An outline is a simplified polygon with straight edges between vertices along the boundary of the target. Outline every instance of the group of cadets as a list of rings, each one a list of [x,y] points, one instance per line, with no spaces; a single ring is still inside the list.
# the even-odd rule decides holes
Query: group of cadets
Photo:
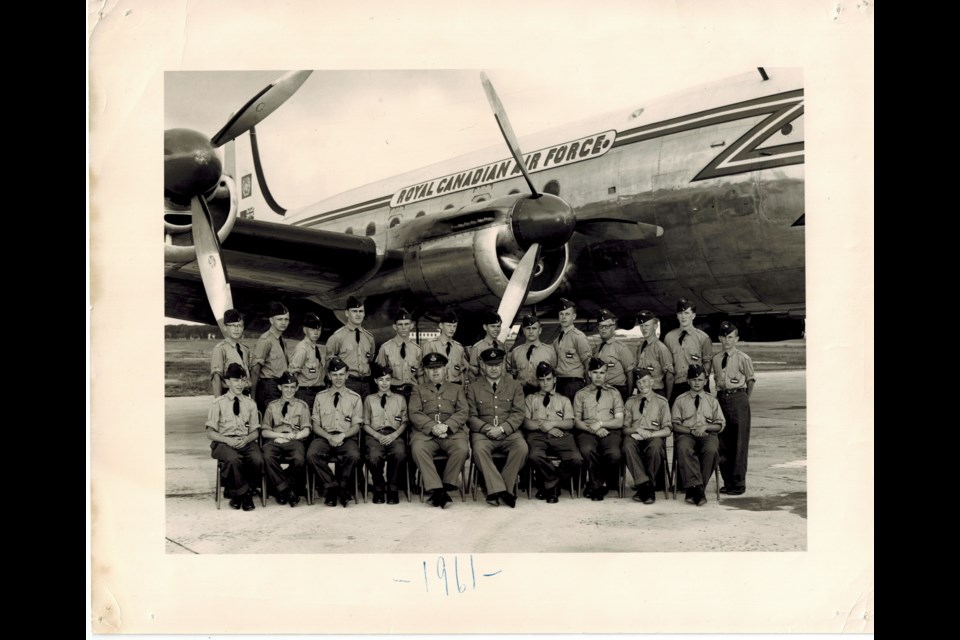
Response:
[[[558,336],[549,344],[541,342],[541,321],[532,314],[521,318],[524,341],[507,353],[498,339],[503,323],[495,312],[487,312],[482,320],[485,337],[468,349],[453,339],[459,319],[451,308],[440,314],[439,337],[420,346],[409,339],[414,319],[403,309],[394,317],[395,336],[377,350],[373,335],[363,327],[364,301],[348,298],[345,324],[320,346],[321,321],[314,313],[303,317],[304,336],[288,361],[283,335],[291,316],[280,302],[269,305],[269,327],[251,351],[239,342],[244,330],[244,317],[233,308],[225,313],[226,338],[215,346],[210,363],[214,399],[205,425],[213,456],[220,462],[222,482],[233,509],[251,510],[262,473],[278,503],[295,506],[306,493],[308,468],[322,485],[325,505],[346,507],[352,498],[352,477],[361,456],[372,477],[374,503],[397,504],[407,458],[413,458],[432,506],[445,508],[471,450],[484,484],[487,503],[515,507],[518,474],[526,463],[535,473],[538,498],[556,504],[563,484],[587,471],[584,495],[597,502],[618,487],[622,460],[634,481],[634,501],[655,503],[655,484],[666,457],[665,438],[672,434],[685,501],[700,506],[707,502],[704,489],[718,463],[723,480],[722,494],[744,494],[750,427],[750,398],[755,379],[751,358],[737,348],[738,331],[730,322],[720,323],[721,352],[714,354],[710,337],[693,326],[697,307],[687,299],[677,301],[678,327],[659,340],[659,319],[646,309],[636,316],[644,339],[632,350],[616,338],[617,315],[604,308],[597,317],[600,344],[594,352],[583,332],[575,327],[576,305],[561,298]],[[434,464],[438,452],[447,456],[441,473]],[[715,395],[708,392],[711,372],[717,386]],[[504,458],[499,469],[493,456]]]

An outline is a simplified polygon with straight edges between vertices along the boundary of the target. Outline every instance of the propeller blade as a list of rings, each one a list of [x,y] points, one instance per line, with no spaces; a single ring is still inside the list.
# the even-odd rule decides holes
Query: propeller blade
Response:
[[[481,81],[489,103],[493,111],[499,127],[509,149],[530,189],[534,198],[540,195],[535,188],[528,172],[515,134],[511,126],[506,112],[493,86],[485,72],[481,72]]]
[[[510,279],[501,301],[498,312],[502,320],[502,327],[498,339],[502,343],[508,336],[518,311],[523,305],[527,296],[533,279],[536,266],[540,256],[541,246],[535,243],[527,250]]]
[[[232,116],[225,126],[215,135],[210,139],[213,146],[218,147],[246,132],[252,127],[258,124],[290,98],[308,78],[312,71],[291,71],[281,77],[252,98]]]
[[[225,265],[222,258],[219,240],[214,229],[212,217],[206,203],[202,197],[194,196],[191,201],[192,229],[197,261],[208,302],[219,325],[224,330],[223,318],[225,311],[233,307],[232,294]]]

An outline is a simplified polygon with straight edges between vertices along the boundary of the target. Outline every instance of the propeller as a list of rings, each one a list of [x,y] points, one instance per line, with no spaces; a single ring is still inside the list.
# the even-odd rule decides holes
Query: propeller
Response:
[[[509,150],[527,183],[534,198],[538,198],[540,195],[533,184],[523,158],[517,139],[505,110],[491,82],[485,72],[481,72],[481,81],[487,98]]]
[[[287,73],[253,97],[239,110],[235,113],[227,123],[211,140],[214,147],[218,147],[241,135],[262,121],[294,94],[310,75],[313,71],[292,71]]]
[[[509,333],[518,310],[522,307],[529,291],[540,255],[541,247],[538,243],[534,243],[527,250],[515,269],[513,274],[501,299],[498,312],[502,320],[501,330],[498,336],[498,341],[503,342]]]

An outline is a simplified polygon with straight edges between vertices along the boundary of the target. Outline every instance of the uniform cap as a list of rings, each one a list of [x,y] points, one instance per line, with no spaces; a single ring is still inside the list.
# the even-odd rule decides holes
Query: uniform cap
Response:
[[[588,364],[588,371],[595,371],[603,368],[607,366],[607,363],[603,360],[599,358],[595,357],[591,357]]]
[[[540,322],[539,318],[533,314],[527,314],[522,317],[521,326],[525,328],[530,327]]]
[[[278,385],[282,386],[288,384],[297,384],[297,379],[292,375],[286,371],[278,378]]]
[[[375,362],[370,365],[372,378],[375,380],[385,376],[392,376],[394,370],[388,365],[381,365]]]
[[[502,363],[506,355],[505,351],[496,347],[492,347],[482,351],[479,356],[481,360],[486,364],[497,364]]]
[[[347,364],[343,360],[338,357],[332,357],[328,362],[327,368],[328,372],[334,372],[346,369],[348,368]]]
[[[241,379],[246,377],[246,373],[243,367],[239,364],[235,363],[230,363],[227,367],[223,377],[226,379]]]
[[[705,375],[705,370],[701,365],[697,364],[692,364],[688,366],[687,376],[688,380],[695,378],[701,375]]]
[[[645,367],[637,367],[634,371],[635,383],[644,377],[649,376],[653,377],[651,371]]]
[[[617,320],[618,316],[609,309],[604,308],[599,311],[597,323],[609,320]]]
[[[728,321],[724,321],[720,324],[719,331],[719,335],[726,336],[738,331],[737,330],[737,327]]]
[[[412,315],[406,310],[401,308],[394,316],[394,322],[397,322],[401,320],[413,320]]]
[[[559,302],[559,306],[560,310],[564,310],[573,308],[573,309],[577,308],[574,302],[568,299],[564,298],[560,298]]]
[[[273,317],[282,315],[290,313],[286,306],[279,302],[274,301],[269,303],[268,308],[268,317]]]
[[[322,324],[320,318],[314,313],[307,313],[304,318],[303,323],[303,327],[314,329],[322,329]]]
[[[685,298],[681,298],[677,301],[676,310],[679,313],[684,311],[687,309],[696,312],[696,304],[693,302]]]
[[[242,313],[235,309],[229,309],[225,311],[223,319],[224,324],[232,324],[242,322],[244,321],[244,317]]]
[[[447,357],[440,353],[432,352],[425,355],[422,360],[422,364],[424,368],[440,368],[446,366],[448,361]]]
[[[551,374],[554,374],[555,372],[554,368],[547,362],[540,362],[536,368],[536,377],[539,378],[545,377]]]
[[[360,298],[353,296],[349,296],[346,301],[346,308],[347,310],[360,308],[364,308],[364,301]]]
[[[447,323],[458,323],[459,319],[454,309],[450,308],[446,308],[442,313],[440,317],[440,322]]]
[[[651,320],[657,319],[656,315],[652,312],[648,310],[641,310],[637,315],[637,324],[643,324]]]
[[[482,313],[482,325],[489,325],[498,324],[502,323],[502,320],[498,313],[491,310],[488,310]]]

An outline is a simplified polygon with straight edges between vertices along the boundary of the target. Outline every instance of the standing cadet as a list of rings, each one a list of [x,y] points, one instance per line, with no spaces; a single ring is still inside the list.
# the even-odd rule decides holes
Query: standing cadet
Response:
[[[441,315],[439,326],[440,337],[425,343],[423,347],[424,355],[431,353],[443,353],[447,360],[446,369],[447,381],[457,384],[463,384],[469,366],[466,351],[462,345],[453,339],[458,325],[458,316],[454,310],[447,308]]]
[[[625,402],[632,392],[635,363],[633,352],[616,338],[617,316],[611,311],[603,308],[598,315],[598,331],[601,341],[595,356],[607,363],[605,383],[616,388],[621,395],[621,399]]]
[[[704,487],[711,476],[717,463],[719,446],[718,433],[722,432],[725,423],[718,401],[704,390],[708,378],[704,369],[700,364],[690,364],[686,373],[690,389],[677,397],[672,408],[674,439],[678,460],[678,484],[685,489],[685,501],[700,506],[707,503]]]
[[[588,367],[591,385],[577,392],[573,403],[575,426],[579,431],[576,435],[576,442],[590,474],[590,481],[583,495],[594,501],[602,501],[608,490],[619,487],[620,464],[622,457],[621,447],[624,406],[619,392],[611,386],[604,383],[607,365],[604,361],[597,358],[589,358]]]
[[[559,391],[569,399],[573,401],[578,391],[586,385],[586,366],[593,354],[585,334],[573,325],[576,318],[576,307],[573,302],[562,297],[560,301],[559,322],[561,330],[554,344],[557,355],[557,361],[556,372],[558,380],[557,386]]]
[[[713,356],[713,370],[717,387],[717,398],[726,422],[726,427],[719,436],[720,470],[724,485],[719,492],[731,495],[742,495],[746,489],[745,483],[751,422],[750,398],[755,384],[755,377],[752,358],[735,347],[739,339],[738,330],[732,323],[725,321],[720,324],[720,340],[723,351]]]
[[[537,383],[538,379],[537,370],[539,364],[545,362],[551,366],[551,371],[557,364],[557,357],[555,349],[551,346],[543,344],[540,339],[542,327],[540,322],[536,315],[528,314],[523,317],[521,324],[525,339],[524,343],[516,346],[511,350],[508,362],[508,370],[514,373],[516,380],[522,384],[525,396],[537,392],[542,388]]]
[[[243,367],[234,362],[227,366],[224,376],[228,391],[214,400],[209,410],[205,425],[207,438],[211,441],[211,456],[221,462],[221,481],[232,508],[248,511],[255,509],[253,501],[254,487],[259,487],[262,476],[263,462],[262,453],[257,441],[260,425],[255,402],[242,395],[245,373]]]
[[[693,321],[696,316],[696,305],[692,301],[681,298],[677,303],[677,316],[680,326],[668,333],[664,340],[664,344],[671,352],[674,366],[675,378],[670,401],[674,402],[677,397],[690,389],[686,375],[690,365],[694,364],[702,366],[708,378],[710,373],[710,362],[713,352],[712,342],[707,334],[693,326]]]
[[[289,310],[280,302],[271,302],[268,307],[270,329],[261,335],[254,348],[251,375],[251,386],[258,409],[263,413],[269,403],[280,396],[277,379],[289,369],[285,346],[282,335],[289,324],[290,319]]]
[[[524,398],[520,384],[504,374],[503,362],[506,354],[500,347],[487,348],[479,354],[481,377],[467,387],[466,394],[469,411],[468,423],[472,433],[471,440],[475,462],[483,475],[488,504],[498,507],[500,499],[511,508],[515,507],[517,497],[512,492],[516,485],[517,477],[526,460],[528,447],[520,432],[524,417]],[[492,456],[494,451],[504,451],[507,457],[502,474],[497,469]]]
[[[644,339],[638,346],[636,359],[638,368],[644,368],[651,373],[653,391],[667,399],[671,398],[674,381],[674,370],[673,357],[669,349],[660,340],[657,334],[659,326],[659,319],[650,311],[644,310],[639,312],[637,319]]]
[[[411,314],[402,308],[395,316],[393,327],[396,333],[395,337],[381,345],[376,361],[380,366],[391,368],[393,377],[391,388],[393,392],[402,395],[404,400],[408,400],[412,391],[422,377],[420,369],[421,355],[421,348],[408,338],[413,327],[413,320]]]
[[[262,448],[265,468],[270,487],[279,504],[288,504],[292,507],[299,503],[298,493],[305,487],[305,449],[304,440],[310,437],[310,410],[304,401],[295,397],[298,390],[296,378],[286,371],[279,379],[281,398],[273,401],[269,404],[263,418],[262,433],[265,442]],[[280,465],[285,462],[289,464],[285,472]]]
[[[574,425],[573,408],[568,398],[556,392],[556,379],[553,367],[548,362],[540,362],[536,369],[536,377],[539,383],[539,391],[526,397],[524,426],[529,452],[528,458],[532,468],[536,470],[538,491],[536,495],[537,499],[545,499],[547,503],[558,503],[562,483],[579,472],[584,462],[571,431]],[[548,456],[552,454],[560,458],[559,469],[555,469]]]
[[[359,394],[346,387],[348,367],[346,363],[336,356],[328,360],[328,370],[331,386],[317,394],[312,413],[312,424],[315,437],[307,450],[306,459],[324,485],[325,504],[334,508],[337,504],[338,499],[344,508],[353,497],[350,483],[354,469],[360,458],[359,448],[356,436],[363,421],[362,399]],[[332,474],[327,464],[331,460],[336,460],[337,475]]]
[[[312,407],[316,394],[324,388],[325,363],[326,359],[322,349],[318,343],[321,333],[322,325],[318,316],[313,313],[306,313],[303,323],[304,338],[296,347],[290,362],[290,371],[296,375],[298,386],[296,397],[306,403],[308,409]]]
[[[481,376],[479,364],[480,362],[480,353],[485,350],[492,348],[503,348],[498,339],[502,326],[502,320],[496,312],[488,310],[481,313],[483,328],[486,334],[481,340],[472,345],[469,351],[469,360],[470,380],[478,380]]]
[[[463,386],[446,382],[447,364],[446,356],[441,353],[432,352],[425,355],[422,364],[426,374],[425,381],[416,388],[411,396],[409,406],[409,419],[413,426],[411,437],[411,454],[420,471],[422,487],[431,495],[428,501],[432,506],[444,508],[452,502],[447,492],[456,488],[457,479],[469,455],[467,436],[468,407]],[[442,483],[432,457],[439,451],[443,451],[448,457],[443,473]]]
[[[635,375],[635,382],[638,394],[629,398],[624,405],[623,452],[627,466],[634,481],[635,494],[632,499],[647,504],[654,504],[656,497],[655,484],[666,451],[664,438],[671,433],[672,422],[668,401],[662,396],[653,392],[653,375],[645,368],[637,368]]]
[[[391,392],[393,374],[391,368],[374,363],[371,367],[373,379],[378,388],[377,393],[369,395],[364,399],[364,413],[363,430],[365,434],[365,461],[371,473],[373,484],[373,504],[383,504],[385,495],[387,504],[398,504],[400,469],[406,461],[406,448],[403,434],[407,426],[407,405],[403,396]],[[385,466],[388,473],[386,480],[384,476]]]
[[[372,392],[369,363],[373,360],[375,352],[375,341],[373,335],[361,326],[365,316],[364,301],[351,295],[347,300],[346,316],[347,322],[331,336],[326,345],[328,357],[337,357],[348,365],[348,374],[346,386],[363,397]]]
[[[211,358],[211,381],[212,393],[215,398],[223,394],[227,387],[224,381],[224,375],[227,367],[232,363],[237,363],[243,368],[245,385],[249,383],[248,377],[250,372],[250,349],[239,342],[242,337],[244,329],[244,316],[235,309],[228,309],[224,314],[225,338],[214,347]],[[248,394],[250,389],[244,388],[244,394]]]

